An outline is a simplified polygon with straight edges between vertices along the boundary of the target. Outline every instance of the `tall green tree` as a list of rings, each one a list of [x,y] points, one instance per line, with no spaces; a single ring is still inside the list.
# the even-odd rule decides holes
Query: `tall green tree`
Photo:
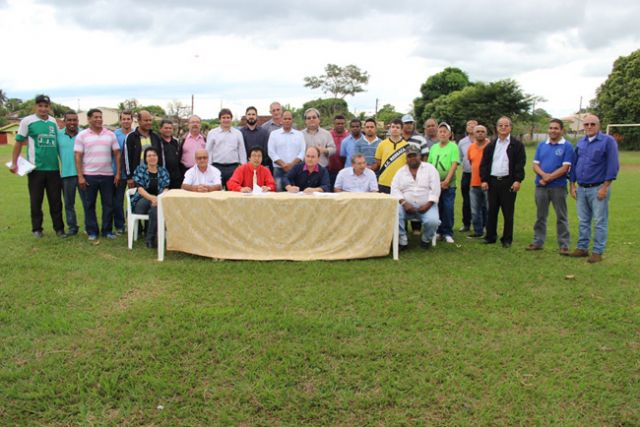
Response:
[[[396,111],[394,106],[390,104],[384,104],[381,109],[377,112],[376,116],[376,120],[379,121],[384,122],[385,125],[389,124],[393,120],[402,117],[402,113]]]
[[[429,116],[424,114],[424,110],[426,105],[434,101],[438,98],[463,89],[471,84],[467,73],[458,68],[452,67],[447,67],[442,71],[429,77],[420,87],[421,96],[414,99],[414,113],[420,123],[424,122]]]
[[[591,108],[599,117],[603,125],[615,123],[623,123],[627,124],[640,123],[640,48],[627,56],[621,56],[614,62],[612,71],[604,83],[596,90],[596,98],[591,101]],[[614,128],[614,132],[620,134],[619,143],[621,148],[640,150],[640,130],[636,128]]]
[[[441,121],[447,121],[458,135],[464,133],[466,121],[471,118],[488,127],[491,132],[495,132],[495,125],[500,116],[506,116],[514,119],[530,110],[533,97],[523,93],[516,81],[509,79],[488,83],[476,83],[459,90],[437,98],[425,106],[424,117],[434,117]]]
[[[321,126],[326,128],[332,124],[335,115],[341,114],[348,118],[352,117],[348,110],[347,102],[343,99],[333,98],[324,99],[320,98],[315,100],[309,101],[303,104],[302,112],[309,108],[315,108],[320,112]]]
[[[369,82],[369,74],[365,71],[360,70],[360,68],[354,65],[348,65],[343,67],[333,64],[327,64],[325,68],[325,74],[318,76],[312,76],[304,77],[305,86],[314,89],[321,89],[323,93],[331,94],[332,98],[337,98],[344,99],[347,95],[352,96],[358,93],[365,91],[364,86]]]

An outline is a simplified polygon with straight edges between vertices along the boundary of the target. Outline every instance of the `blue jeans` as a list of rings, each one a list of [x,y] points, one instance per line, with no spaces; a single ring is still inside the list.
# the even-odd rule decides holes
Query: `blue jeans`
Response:
[[[98,227],[96,215],[96,204],[98,192],[100,195],[102,210],[102,235],[112,234],[112,226],[113,192],[114,194],[113,185],[114,177],[101,175],[84,175],[88,185],[85,190],[81,190],[81,198],[84,197],[85,223],[85,227],[86,231],[89,236],[98,236]]]
[[[598,186],[589,188],[578,187],[576,196],[577,202],[577,210],[579,222],[579,235],[577,248],[587,251],[590,245],[591,229],[592,219],[594,223],[593,253],[603,254],[606,245],[607,237],[608,211],[608,203],[612,190],[610,187],[606,196],[602,201],[597,199]]]
[[[437,230],[438,234],[445,236],[453,236],[454,212],[455,197],[456,193],[456,187],[443,190],[441,192],[438,205],[441,223]]]
[[[126,178],[122,178],[118,186],[114,186],[113,213],[113,223],[116,230],[124,230],[125,226],[124,205],[124,201],[125,193],[127,189],[127,183]]]
[[[284,191],[283,184],[283,180],[287,173],[281,168],[279,167],[274,167],[274,178],[276,185],[276,191]]]
[[[421,222],[422,226],[422,231],[421,240],[424,242],[430,243],[440,222],[438,211],[438,205],[434,204],[431,208],[424,213],[414,213],[410,214],[406,212],[402,205],[398,205],[399,225],[399,245],[408,245],[408,240],[405,226],[405,222],[408,220],[417,220]]]
[[[76,234],[79,229],[75,208],[76,195],[76,191],[78,188],[78,180],[76,175],[62,178],[65,214],[69,233]],[[84,196],[83,192],[79,192],[82,203],[84,204],[83,200]]]
[[[475,234],[483,234],[487,223],[488,207],[488,191],[484,191],[479,187],[472,187],[470,190],[470,196],[473,227]]]

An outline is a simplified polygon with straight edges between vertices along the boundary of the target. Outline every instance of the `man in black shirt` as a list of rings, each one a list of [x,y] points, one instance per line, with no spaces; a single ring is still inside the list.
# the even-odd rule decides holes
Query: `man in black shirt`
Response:
[[[305,161],[294,166],[287,174],[283,180],[284,187],[286,191],[296,193],[301,191],[306,193],[319,192],[329,192],[329,186],[330,182],[328,170],[319,164],[320,152],[316,146],[307,147],[305,154]]]
[[[167,119],[163,119],[160,124],[160,141],[154,145],[160,156],[160,165],[167,169],[170,179],[169,189],[177,189],[181,188],[183,177],[180,166],[181,155],[178,142],[173,136],[173,122]]]
[[[265,154],[263,157],[262,165],[273,171],[272,161],[266,154],[268,151],[268,141],[270,132],[265,128],[257,126],[257,109],[251,106],[246,109],[245,115],[246,121],[246,125],[240,129],[244,139],[245,146],[247,153],[247,159],[250,158],[250,153],[253,147],[259,146]]]

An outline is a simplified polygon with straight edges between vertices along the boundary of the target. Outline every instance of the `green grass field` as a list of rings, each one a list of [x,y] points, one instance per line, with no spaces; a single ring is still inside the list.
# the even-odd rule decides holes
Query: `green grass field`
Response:
[[[534,253],[526,252],[535,218],[530,149],[526,180],[517,201],[515,240],[512,249],[485,246],[456,234],[458,245],[441,244],[428,253],[417,248],[417,242],[396,262],[389,258],[339,262],[221,262],[169,251],[164,264],[140,240],[130,252],[123,237],[93,245],[83,237],[55,239],[45,206],[45,238],[36,241],[31,235],[26,178],[13,177],[5,168],[0,175],[0,425],[41,426],[102,425],[344,425],[587,425],[640,426],[640,228],[637,221],[640,210],[640,153],[622,153],[620,179],[614,183],[610,207],[609,240],[604,262],[595,265],[557,255],[553,212],[546,250]],[[569,201],[573,246],[578,233],[574,200]],[[11,147],[0,147],[0,162],[9,161]],[[460,196],[456,201],[456,230],[460,225]]]

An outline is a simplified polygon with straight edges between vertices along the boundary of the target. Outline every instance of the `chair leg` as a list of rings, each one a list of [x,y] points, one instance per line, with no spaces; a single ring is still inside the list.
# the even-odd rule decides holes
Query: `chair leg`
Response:
[[[128,225],[127,229],[128,237],[128,247],[131,251],[133,245],[134,233],[133,229],[136,227],[132,225],[131,222],[130,218],[128,218]]]
[[[137,241],[138,239],[138,232],[139,220],[134,220],[133,223],[133,237],[134,241]]]

